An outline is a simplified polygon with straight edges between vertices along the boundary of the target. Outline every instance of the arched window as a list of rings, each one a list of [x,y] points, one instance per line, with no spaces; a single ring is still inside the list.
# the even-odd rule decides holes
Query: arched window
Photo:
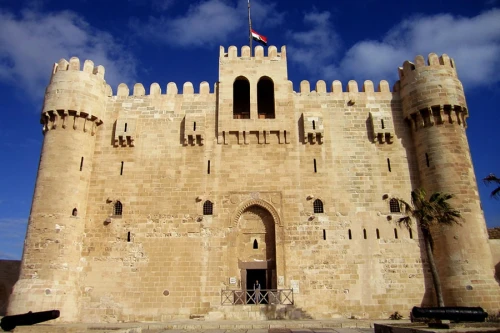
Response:
[[[274,84],[270,77],[265,76],[261,77],[257,85],[257,98],[258,114],[260,118],[275,119],[275,107],[274,88]]]
[[[400,206],[398,200],[393,198],[394,199],[391,199],[389,204],[390,206],[390,212],[393,213],[400,213]]]
[[[212,215],[213,213],[213,204],[210,200],[205,201],[205,202],[203,206],[203,215]]]
[[[76,217],[78,212],[77,213],[77,209],[75,207],[72,211],[72,216]]]
[[[233,86],[233,119],[250,119],[250,83],[245,77],[241,76],[234,81]]]
[[[114,205],[114,215],[118,215],[121,216],[123,211],[123,207],[121,202],[119,201],[117,201]]]
[[[254,239],[253,245],[253,249],[258,249],[258,243],[256,239]]]
[[[322,213],[324,212],[323,205],[322,201],[318,199],[316,199],[313,204],[314,213]]]

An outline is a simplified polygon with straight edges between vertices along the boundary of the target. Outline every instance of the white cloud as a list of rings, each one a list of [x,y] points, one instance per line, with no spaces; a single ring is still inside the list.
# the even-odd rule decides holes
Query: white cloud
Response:
[[[358,42],[345,52],[344,56],[337,62],[333,53],[338,51],[338,44],[327,39],[316,38],[313,43],[313,49],[309,51],[310,45],[306,44],[297,48],[300,52],[296,55],[290,52],[290,58],[308,69],[318,73],[324,73],[326,79],[360,80],[369,79],[375,80],[386,79],[397,80],[396,64],[402,65],[405,60],[413,60],[415,56],[421,54],[425,56],[432,52],[439,54],[446,53],[455,59],[458,68],[459,76],[464,85],[473,86],[486,85],[500,81],[500,76],[496,75],[500,69],[500,9],[493,9],[477,16],[468,18],[444,14],[429,16],[417,16],[404,20],[392,28],[379,40],[367,40]],[[316,22],[309,31],[299,33],[305,36],[309,33],[315,32],[336,34],[328,20]]]
[[[115,88],[119,82],[129,82],[135,73],[135,61],[132,55],[124,50],[122,46],[109,34],[95,29],[79,16],[74,13],[67,11],[52,13],[44,13],[28,10],[17,16],[7,12],[0,12],[0,80],[23,87],[37,98],[43,96],[44,88],[48,82],[52,64],[63,58],[68,59],[72,56],[78,56],[81,60],[90,59],[97,65],[104,65],[107,71],[106,80]]]
[[[239,1],[236,5],[231,2],[223,0],[208,0],[190,6],[185,14],[174,17],[163,16],[155,17],[150,17],[147,23],[142,22],[136,18],[131,21],[132,28],[141,36],[150,40],[160,41],[174,45],[186,47],[191,46],[197,47],[224,43],[231,37],[238,33],[242,36],[241,40],[245,41],[248,35],[246,1]],[[283,22],[283,15],[276,11],[274,3],[252,2],[252,19],[253,25],[258,31],[262,28],[275,26]]]

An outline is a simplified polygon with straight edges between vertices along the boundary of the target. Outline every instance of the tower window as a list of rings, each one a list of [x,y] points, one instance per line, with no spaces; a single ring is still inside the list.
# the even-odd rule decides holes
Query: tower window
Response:
[[[395,239],[398,239],[398,233],[396,228],[394,228],[394,233]]]
[[[390,160],[388,157],[387,160],[388,171],[391,172],[391,165]]]
[[[326,240],[326,231],[327,230],[323,229],[323,240]]]
[[[363,229],[363,233],[364,239],[367,239],[367,234],[366,229]]]
[[[250,119],[250,83],[245,77],[241,76],[234,81],[233,86],[233,119]]]
[[[380,239],[380,235],[378,227],[376,230],[376,235],[377,239]]]
[[[254,239],[253,245],[253,249],[258,249],[258,243],[256,239]]]
[[[351,228],[350,230],[349,228],[348,233],[348,237],[351,241],[352,237]]]
[[[409,235],[410,239],[413,239],[412,229],[409,229]]]
[[[196,131],[196,122],[194,122],[193,125],[193,131]]]
[[[80,170],[81,172],[83,168],[84,158],[84,157],[81,157]]]
[[[384,121],[385,120],[381,119],[381,128],[384,129],[385,129],[385,126]]]
[[[210,174],[210,165],[211,167],[210,163],[211,164],[210,161],[211,160],[208,160],[207,169],[207,174]]]
[[[124,128],[124,132],[127,132],[127,123],[125,123]]]
[[[213,213],[213,204],[210,200],[205,201],[205,202],[203,206],[203,215],[212,215]]]
[[[312,124],[313,130],[315,130],[315,129],[316,125],[315,127],[315,122],[313,119]]]
[[[316,160],[315,158],[313,162],[314,166],[314,173],[317,173],[317,165]]]
[[[117,201],[114,206],[114,215],[121,216],[123,211],[123,207],[121,202],[119,201]]]
[[[428,168],[430,165],[429,155],[426,153],[425,152],[426,164]]]
[[[257,85],[257,98],[258,114],[260,118],[275,119],[275,107],[274,88],[274,84],[271,78],[265,76],[260,78]]]
[[[129,231],[127,234],[127,242],[130,242],[131,240],[131,234]]]
[[[390,208],[390,212],[393,213],[400,213],[400,206],[398,200],[393,198],[394,199],[391,199],[389,204]]]
[[[77,216],[78,212],[77,213],[77,208],[74,208],[72,211],[72,216],[75,217]]]
[[[314,214],[315,213],[324,213],[324,210],[323,203],[320,199],[316,199],[313,203]]]
[[[123,175],[124,162],[122,160],[120,170],[120,175]]]

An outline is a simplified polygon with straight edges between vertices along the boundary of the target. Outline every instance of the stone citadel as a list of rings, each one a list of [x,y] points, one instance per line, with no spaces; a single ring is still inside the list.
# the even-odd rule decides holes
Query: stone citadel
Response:
[[[421,186],[429,192],[444,191],[456,195],[452,204],[463,213],[464,225],[435,230],[435,253],[446,305],[480,306],[495,313],[500,307],[500,288],[494,277],[494,265],[500,261],[500,244],[489,242],[466,135],[468,109],[454,61],[446,55],[417,56],[413,62],[406,61],[399,70],[399,80],[391,90],[386,80],[378,84],[334,81],[329,88],[324,81],[318,81],[312,90],[309,82],[303,80],[297,93],[288,79],[286,48],[256,46],[253,56],[248,45],[240,49],[220,47],[219,79],[213,87],[203,81],[196,92],[191,82],[184,83],[181,94],[174,82],[167,85],[165,93],[155,82],[147,94],[143,84],[135,84],[132,90],[120,83],[115,94],[104,78],[104,68],[86,59],[82,67],[77,57],[55,63],[41,114],[44,140],[19,278],[10,295],[8,314],[61,309],[61,321],[115,322],[120,321],[155,321],[202,316],[206,318],[262,318],[263,314],[291,311],[313,318],[386,318],[393,312],[408,313],[413,306],[435,305],[432,283],[418,229],[408,230],[397,227],[395,221],[403,212],[386,198],[397,197],[408,199],[411,191]],[[265,298],[262,306],[233,304],[250,301],[240,290],[250,290],[258,278],[263,289],[294,290],[278,299]]]

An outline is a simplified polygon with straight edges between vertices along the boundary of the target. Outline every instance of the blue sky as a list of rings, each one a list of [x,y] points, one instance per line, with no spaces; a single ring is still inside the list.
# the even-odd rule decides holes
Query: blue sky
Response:
[[[248,43],[247,0],[206,0],[196,1],[174,0],[67,0],[0,0],[0,94],[2,114],[0,121],[0,259],[20,259],[43,137],[39,117],[44,91],[54,62],[76,56],[105,66],[107,80],[115,93],[119,83],[124,82],[131,86],[138,81],[146,87],[157,81],[164,90],[168,82],[175,82],[179,88],[188,80],[196,87],[204,80],[212,85],[217,81],[219,46],[241,46]],[[490,173],[500,174],[499,139],[495,136],[500,120],[500,0],[425,0],[404,2],[392,0],[285,0],[252,0],[252,20],[254,29],[268,38],[270,45],[287,46],[289,77],[296,91],[301,80],[307,79],[313,84],[320,79],[330,82],[339,78],[344,86],[353,78],[361,85],[364,80],[389,80],[391,87],[397,79],[397,67],[419,54],[446,53],[454,58],[466,93],[470,116],[467,129],[479,189],[488,227],[500,227],[500,202],[488,197],[492,188],[484,185],[480,180]]]

